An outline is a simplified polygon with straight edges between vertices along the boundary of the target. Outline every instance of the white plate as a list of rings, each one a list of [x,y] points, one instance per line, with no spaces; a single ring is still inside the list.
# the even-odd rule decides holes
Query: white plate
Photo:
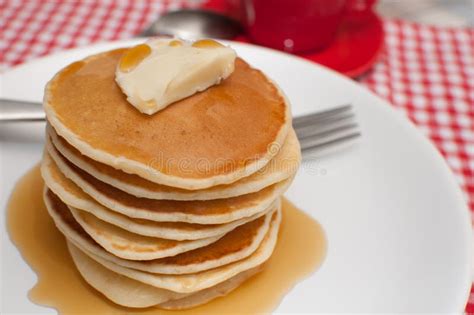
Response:
[[[463,310],[471,283],[471,234],[468,210],[459,187],[442,157],[415,127],[385,102],[351,80],[307,61],[285,54],[249,45],[233,43],[237,52],[255,66],[263,70],[278,83],[288,95],[293,105],[293,113],[297,115],[350,102],[354,104],[363,134],[362,140],[355,146],[341,153],[323,157],[314,162],[303,165],[287,195],[293,202],[316,218],[326,230],[329,243],[328,255],[321,269],[306,280],[298,284],[283,300],[277,311],[283,312],[459,312]],[[44,85],[58,69],[75,60],[99,51],[132,44],[136,41],[101,44],[69,51],[19,66],[1,76],[1,96],[40,101]],[[1,205],[3,209],[15,181],[28,169],[38,162],[42,153],[43,125],[38,123],[30,126],[0,126]],[[7,238],[3,214],[1,218],[2,312],[28,313],[52,311],[32,304],[26,296],[36,277]]]

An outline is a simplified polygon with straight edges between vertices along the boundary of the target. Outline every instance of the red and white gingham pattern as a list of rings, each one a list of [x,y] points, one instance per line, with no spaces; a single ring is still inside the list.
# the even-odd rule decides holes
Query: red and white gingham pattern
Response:
[[[445,157],[465,192],[471,209],[474,213],[474,29],[453,29],[425,26],[399,21],[384,21],[386,34],[385,49],[380,59],[371,72],[362,79],[361,83],[388,100],[399,110],[405,113],[435,144]],[[24,0],[20,1],[4,0],[0,3],[0,70],[55,51],[88,44],[92,42],[128,38],[138,33],[164,11],[183,6],[195,6],[204,1],[196,0],[192,1],[176,0],[161,1],[157,0],[84,0],[56,1]],[[465,311],[474,313],[474,289]]]
[[[474,211],[474,30],[441,28],[397,21],[386,21],[384,27],[386,36],[384,52],[371,73],[361,81],[376,93],[387,99],[399,110],[406,114],[421,130],[426,136],[430,137],[447,161],[467,195],[471,210]]]

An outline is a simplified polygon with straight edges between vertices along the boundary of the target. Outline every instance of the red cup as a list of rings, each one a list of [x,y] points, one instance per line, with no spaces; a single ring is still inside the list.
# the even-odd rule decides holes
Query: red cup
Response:
[[[375,0],[241,0],[242,19],[248,34],[255,43],[293,53],[321,50],[329,45],[335,36],[344,16],[348,14],[358,19],[363,19],[372,8]]]

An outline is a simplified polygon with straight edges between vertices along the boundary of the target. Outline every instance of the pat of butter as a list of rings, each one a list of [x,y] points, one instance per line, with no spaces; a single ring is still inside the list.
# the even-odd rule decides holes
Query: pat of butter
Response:
[[[233,72],[236,55],[232,49],[212,40],[199,40],[193,43],[177,39],[162,39],[153,39],[132,48],[125,52],[116,68],[115,79],[120,88],[127,97],[128,102],[137,108],[140,112],[151,115],[173,103],[199,92],[219,83]]]

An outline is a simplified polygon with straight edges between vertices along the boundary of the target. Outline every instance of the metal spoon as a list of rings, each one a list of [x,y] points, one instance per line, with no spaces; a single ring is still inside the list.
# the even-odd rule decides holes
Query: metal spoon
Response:
[[[221,14],[212,11],[193,9],[169,11],[154,22],[144,31],[139,35],[146,36],[167,35],[179,37],[185,39],[208,38],[231,39],[243,31],[238,21]]]

